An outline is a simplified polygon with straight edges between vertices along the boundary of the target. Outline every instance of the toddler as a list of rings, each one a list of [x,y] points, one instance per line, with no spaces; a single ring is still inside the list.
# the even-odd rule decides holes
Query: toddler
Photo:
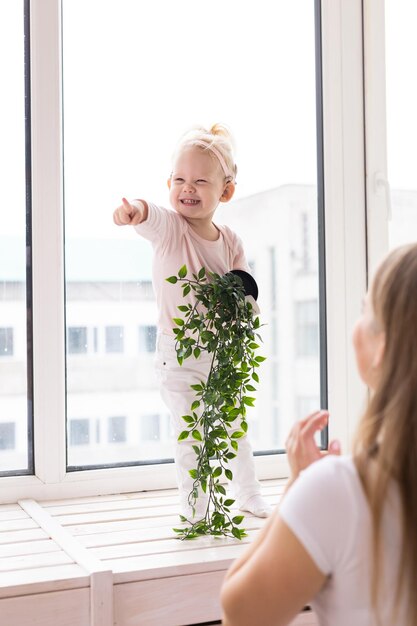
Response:
[[[188,358],[181,367],[177,362],[172,318],[178,317],[178,305],[193,302],[193,292],[184,298],[180,284],[170,284],[165,279],[174,274],[185,264],[189,272],[197,273],[204,266],[207,271],[222,275],[232,270],[249,270],[240,239],[230,228],[213,223],[213,217],[220,202],[227,202],[234,196],[237,167],[234,162],[232,141],[229,131],[221,125],[215,125],[209,130],[200,128],[191,130],[181,138],[174,153],[172,174],[168,180],[172,210],[165,209],[142,199],[129,201],[123,197],[121,205],[115,211],[113,217],[116,225],[133,225],[138,234],[150,241],[153,247],[153,282],[159,314],[156,354],[156,365],[162,398],[170,411],[175,439],[186,426],[181,416],[188,414],[195,395],[190,386],[207,379],[212,355],[203,351],[198,359]],[[272,510],[260,494],[260,485],[256,478],[252,450],[247,436],[240,438],[237,456],[228,464],[233,473],[232,487],[238,508],[260,517],[267,517]],[[187,500],[194,483],[188,472],[196,466],[196,456],[192,447],[194,441],[176,441],[175,463],[181,502],[181,514],[193,523],[204,517],[208,506],[207,497],[200,489],[194,513]]]

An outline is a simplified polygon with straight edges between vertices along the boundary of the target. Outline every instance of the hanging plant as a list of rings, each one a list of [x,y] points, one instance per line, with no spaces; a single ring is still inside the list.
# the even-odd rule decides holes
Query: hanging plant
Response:
[[[187,278],[187,268],[184,264],[176,275],[165,279],[171,284],[182,283],[183,297],[194,291],[195,303],[177,306],[184,317],[174,318],[177,360],[180,366],[186,358],[198,358],[203,351],[212,354],[207,380],[191,386],[196,398],[190,408],[190,414],[182,416],[187,427],[179,434],[178,441],[189,439],[195,442],[193,448],[196,455],[196,467],[189,472],[194,481],[188,500],[194,513],[200,488],[209,497],[205,517],[187,527],[175,529],[181,539],[191,539],[201,535],[230,536],[241,539],[247,535],[241,525],[244,515],[232,515],[231,510],[234,500],[227,497],[225,488],[220,479],[233,480],[233,475],[227,464],[238,454],[238,441],[249,430],[246,418],[247,407],[254,406],[255,398],[250,394],[257,391],[253,384],[259,382],[257,369],[265,358],[254,354],[258,347],[260,321],[246,295],[241,275],[255,281],[245,272],[231,272],[221,276],[215,273],[209,273],[203,268],[191,279]],[[182,521],[188,521],[181,516]]]

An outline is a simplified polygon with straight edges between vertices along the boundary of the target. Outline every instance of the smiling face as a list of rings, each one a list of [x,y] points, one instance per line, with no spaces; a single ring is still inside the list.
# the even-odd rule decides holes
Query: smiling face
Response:
[[[383,331],[379,330],[374,315],[372,307],[370,293],[365,296],[362,312],[354,327],[353,334],[353,345],[355,350],[356,362],[361,379],[373,390],[377,380],[378,369],[383,356],[385,339]]]
[[[170,189],[170,201],[173,208],[186,219],[195,220],[211,221],[219,202],[225,202],[232,197],[234,190],[234,182],[226,182],[224,173],[217,158],[210,151],[201,149],[197,147],[190,147],[182,150],[176,157],[171,178],[167,181]]]

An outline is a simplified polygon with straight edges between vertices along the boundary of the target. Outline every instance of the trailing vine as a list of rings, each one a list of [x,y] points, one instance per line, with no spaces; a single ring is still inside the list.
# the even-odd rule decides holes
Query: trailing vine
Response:
[[[191,386],[197,396],[190,408],[190,414],[182,416],[186,426],[177,440],[191,439],[196,457],[196,467],[188,472],[195,481],[187,500],[195,513],[199,487],[208,497],[205,517],[186,527],[173,529],[181,539],[191,539],[201,535],[230,536],[240,539],[246,536],[245,529],[239,527],[244,519],[243,515],[232,515],[231,510],[234,500],[227,497],[225,487],[221,483],[221,479],[233,480],[233,474],[228,465],[238,452],[238,441],[249,430],[246,416],[247,408],[254,405],[255,398],[247,394],[257,391],[253,383],[259,383],[257,369],[265,358],[257,355],[260,321],[254,314],[252,304],[246,300],[242,278],[232,273],[223,275],[207,272],[204,267],[191,279],[187,278],[187,268],[184,264],[176,275],[165,279],[172,284],[181,283],[184,297],[192,291],[194,295],[194,304],[189,303],[178,306],[184,317],[174,318],[177,360],[180,366],[186,358],[199,358],[203,351],[212,354],[207,380]]]

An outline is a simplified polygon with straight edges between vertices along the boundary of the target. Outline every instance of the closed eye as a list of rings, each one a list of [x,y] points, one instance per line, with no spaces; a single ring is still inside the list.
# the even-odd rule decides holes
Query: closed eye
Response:
[[[195,182],[200,183],[205,183],[208,181],[204,179],[199,179]]]

